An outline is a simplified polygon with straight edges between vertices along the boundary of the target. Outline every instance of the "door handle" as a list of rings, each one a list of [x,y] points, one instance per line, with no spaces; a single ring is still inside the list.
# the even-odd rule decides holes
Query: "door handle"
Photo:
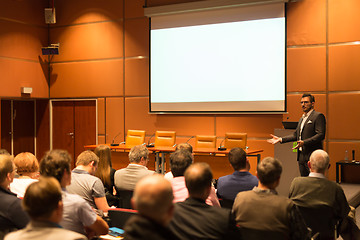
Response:
[[[74,138],[74,133],[72,132],[68,133],[65,135],[72,136],[70,137]]]

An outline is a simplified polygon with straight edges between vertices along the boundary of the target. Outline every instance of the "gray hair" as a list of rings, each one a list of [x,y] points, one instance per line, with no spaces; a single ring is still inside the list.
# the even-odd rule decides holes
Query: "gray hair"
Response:
[[[317,150],[316,150],[311,154],[310,159],[311,169],[319,173],[324,173],[328,167],[330,161],[328,153],[323,150],[319,149]]]
[[[266,186],[270,185],[274,183],[280,178],[282,171],[282,165],[280,161],[272,157],[266,157],[258,164],[257,169],[257,175],[261,183]]]
[[[148,149],[143,145],[139,145],[132,147],[130,151],[128,157],[129,155],[129,161],[132,163],[139,163],[141,160],[141,158],[148,159],[149,153]]]

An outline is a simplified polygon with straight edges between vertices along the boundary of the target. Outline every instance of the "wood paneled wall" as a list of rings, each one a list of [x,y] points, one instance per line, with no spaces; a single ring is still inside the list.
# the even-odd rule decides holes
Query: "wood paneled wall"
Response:
[[[0,97],[21,97],[21,87],[33,87],[33,92],[30,97],[39,98],[47,98],[49,90],[47,80],[48,68],[47,59],[41,55],[41,47],[47,46],[48,42],[48,28],[44,21],[44,8],[48,6],[47,0],[24,1],[2,0],[0,6],[0,83],[2,87],[0,87]]]
[[[329,178],[335,179],[335,162],[343,158],[345,150],[356,150],[356,155],[360,155],[360,126],[358,122],[360,115],[360,91],[359,74],[360,46],[355,42],[360,40],[359,16],[360,2],[356,0],[339,1],[335,0],[304,0],[287,4],[287,52],[288,56],[287,83],[288,114],[278,115],[216,115],[212,114],[198,115],[156,115],[148,113],[149,91],[148,75],[149,47],[149,21],[143,14],[144,0],[84,0],[80,1],[64,0],[55,2],[57,23],[50,26],[49,35],[43,23],[43,1],[37,0],[31,5],[25,1],[4,0],[6,9],[0,8],[0,70],[3,76],[0,81],[7,86],[0,89],[0,96],[18,97],[23,79],[30,82],[34,89],[33,97],[46,96],[48,89],[46,77],[39,61],[40,47],[47,44],[47,36],[50,43],[60,43],[60,55],[51,59],[50,86],[50,98],[98,98],[99,143],[110,143],[116,134],[120,133],[116,141],[124,141],[126,129],[144,129],[147,133],[147,138],[157,130],[173,130],[177,132],[177,142],[184,142],[191,136],[198,134],[216,135],[221,138],[227,132],[247,132],[249,139],[248,144],[251,149],[264,148],[263,156],[273,156],[274,148],[265,141],[275,128],[282,128],[281,121],[286,119],[297,121],[301,115],[299,101],[302,93],[306,91],[314,94],[316,98],[316,110],[323,112],[327,118],[328,125],[325,147],[330,154],[332,166]],[[192,1],[190,0],[147,0],[148,7]],[[17,44],[17,48],[10,49],[17,40],[25,42],[26,48]]]

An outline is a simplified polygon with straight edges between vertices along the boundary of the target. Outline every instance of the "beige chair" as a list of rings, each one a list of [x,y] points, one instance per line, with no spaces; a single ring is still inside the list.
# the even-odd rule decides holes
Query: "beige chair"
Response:
[[[125,146],[130,148],[137,145],[141,145],[144,143],[145,139],[145,131],[143,130],[128,130],[127,133],[126,139]]]
[[[225,141],[224,146],[229,150],[235,147],[239,147],[245,150],[247,145],[247,133],[225,133]]]
[[[175,145],[176,137],[176,132],[174,131],[156,131],[155,136],[155,147],[172,147]]]
[[[195,141],[195,148],[216,148],[216,143],[217,137],[215,136],[209,136],[197,135]]]

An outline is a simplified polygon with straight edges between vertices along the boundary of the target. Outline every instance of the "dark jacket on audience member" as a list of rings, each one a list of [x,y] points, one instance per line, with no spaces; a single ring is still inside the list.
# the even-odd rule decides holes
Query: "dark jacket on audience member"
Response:
[[[19,229],[24,228],[30,220],[27,214],[23,210],[21,206],[21,199],[17,198],[15,194],[7,190],[0,187],[0,239],[2,239],[3,234],[8,232]]]
[[[236,227],[234,218],[229,209],[219,208],[207,205],[203,200],[190,197],[183,202],[179,202],[175,204],[175,212],[172,220],[169,226],[170,230],[178,237],[185,240],[192,239],[241,239],[240,233],[237,227]]]
[[[135,215],[130,218],[127,222],[124,227],[125,232],[124,239],[127,240],[179,240],[168,228],[161,225],[157,223],[153,220],[147,218],[140,215]]]

